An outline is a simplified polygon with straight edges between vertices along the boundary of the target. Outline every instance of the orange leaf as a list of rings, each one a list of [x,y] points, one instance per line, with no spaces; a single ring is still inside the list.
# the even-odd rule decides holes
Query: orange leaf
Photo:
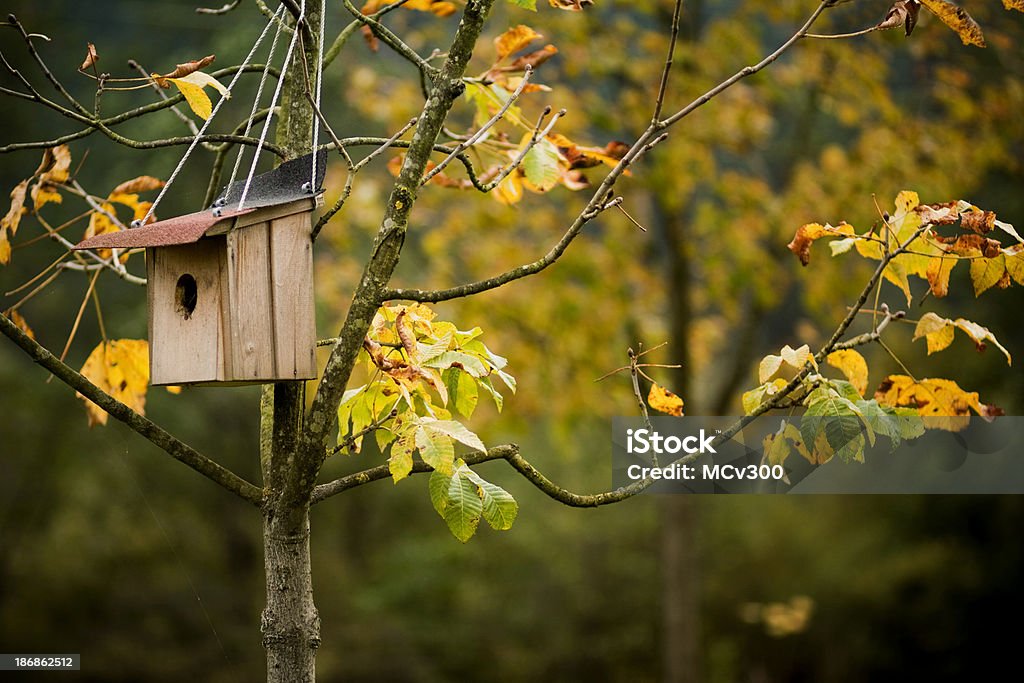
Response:
[[[164,186],[164,182],[154,177],[145,175],[123,182],[113,189],[110,195],[119,194],[127,194],[136,193],[158,189]]]
[[[647,400],[648,403],[651,408],[660,412],[679,417],[683,416],[683,409],[684,403],[682,399],[672,392],[654,382],[651,387]]]
[[[525,25],[518,25],[509,29],[495,39],[494,42],[497,54],[497,60],[500,61],[512,54],[519,51],[535,40],[544,37],[530,27]]]
[[[810,257],[810,249],[814,241],[825,237],[850,236],[855,234],[854,227],[844,222],[838,226],[824,225],[817,223],[805,224],[798,229],[793,239],[787,246],[799,259],[804,266],[808,265]]]

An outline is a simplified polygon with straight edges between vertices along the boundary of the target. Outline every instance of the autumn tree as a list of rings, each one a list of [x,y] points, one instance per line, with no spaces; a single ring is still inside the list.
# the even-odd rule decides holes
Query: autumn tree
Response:
[[[924,5],[970,45],[984,46],[982,30],[963,9],[942,0],[896,3],[862,30],[813,33],[820,20],[848,3],[829,0],[814,5],[777,47],[725,79],[716,74],[704,92],[685,105],[673,106],[673,73],[684,3],[677,0],[660,28],[665,44],[641,86],[629,88],[632,140],[588,141],[567,124],[574,113],[545,107],[544,65],[564,48],[557,34],[542,36],[543,13],[533,22],[534,0],[512,0],[509,26],[488,23],[494,0],[339,3],[288,0],[275,9],[256,2],[286,57],[279,67],[256,64],[253,52],[239,65],[214,70],[212,55],[139,73],[107,73],[101,69],[103,46],[89,46],[77,74],[55,65],[38,35],[10,15],[8,30],[35,61],[30,75],[6,62],[8,82],[1,92],[74,122],[74,130],[53,139],[9,142],[0,151],[44,150],[39,168],[14,188],[0,231],[0,263],[12,259],[11,240],[31,220],[61,251],[54,264],[17,290],[20,295],[0,318],[0,330],[32,358],[83,397],[91,420],[102,424],[110,414],[168,453],[258,509],[263,519],[267,598],[262,625],[270,681],[313,680],[319,628],[310,575],[309,514],[310,506],[376,480],[428,473],[429,500],[457,538],[468,541],[482,519],[498,530],[512,527],[518,508],[512,496],[471,469],[477,463],[503,459],[529,482],[565,506],[591,507],[622,501],[643,491],[651,482],[595,494],[578,494],[556,484],[527,461],[514,443],[487,447],[465,424],[483,396],[500,410],[517,385],[494,339],[466,320],[440,321],[431,305],[501,289],[549,269],[592,226],[617,213],[644,229],[631,213],[630,198],[615,194],[617,183],[654,165],[670,131],[706,104],[775,62],[796,45],[812,54],[825,44],[898,27],[910,36]],[[72,161],[79,139],[98,135],[130,148],[177,147],[209,155],[210,180],[202,209],[214,201],[236,149],[251,148],[286,161],[323,148],[336,155],[344,176],[310,231],[317,243],[330,237],[373,159],[392,154],[388,195],[375,210],[376,233],[361,253],[361,271],[338,335],[321,342],[328,353],[317,383],[283,382],[265,387],[260,407],[260,485],[251,483],[162,429],[142,413],[148,378],[145,341],[104,338],[78,371],[37,343],[22,311],[57,275],[82,272],[90,281],[74,327],[92,301],[99,312],[96,284],[100,275],[142,285],[133,251],[70,252],[74,242],[47,215],[63,199],[85,201],[86,237],[145,226],[175,176],[139,175],[106,192],[84,187]],[[828,239],[834,255],[854,254],[877,263],[849,310],[817,350],[788,346],[760,361],[758,383],[742,399],[749,419],[784,406],[834,420],[783,428],[765,447],[766,457],[781,464],[793,454],[817,461],[861,458],[867,438],[912,439],[918,430],[901,417],[943,416],[951,429],[968,413],[990,415],[997,411],[951,380],[889,376],[873,394],[867,390],[867,365],[856,349],[877,342],[907,315],[879,300],[882,280],[892,281],[911,302],[913,277],[923,280],[934,298],[948,293],[950,272],[961,262],[968,264],[975,292],[1024,283],[1020,239],[1011,225],[966,201],[927,201],[894,187],[895,205],[880,207],[871,226],[805,222],[788,246],[807,266],[814,242]],[[434,226],[412,213],[423,194],[459,201],[461,193],[483,193],[500,208],[521,203],[525,194],[578,192],[589,198],[571,215],[548,219],[563,227],[557,240],[544,242],[545,231],[517,247],[522,264],[485,277],[434,289],[394,286],[393,277],[410,235],[429,243]],[[321,97],[325,72],[348,67],[338,56],[356,50],[391,50],[409,65],[402,101],[416,100],[415,117],[383,136],[338,136],[332,127],[331,97]],[[405,39],[387,26],[388,15],[401,8],[459,20],[440,50]],[[986,328],[965,319],[926,314],[916,323],[915,336],[926,338],[929,352],[944,349],[958,329],[980,345],[1000,345]],[[683,401],[657,384],[642,392],[648,362],[631,350],[624,369],[626,395],[670,414],[682,414]],[[257,79],[268,96],[228,125],[211,121],[241,78]],[[317,483],[327,458],[360,452],[366,443],[386,456],[386,462],[334,480]],[[139,140],[117,131],[126,122],[167,115],[183,118],[192,135]],[[112,94],[129,88],[152,100],[112,115],[103,111]],[[672,174],[651,172],[661,213],[674,212]],[[97,93],[91,106],[72,95],[63,82],[71,76],[94,80]],[[550,6],[584,16],[594,3],[587,0],[550,0]],[[330,41],[324,26],[331,16],[347,20]],[[872,315],[867,331],[847,334],[865,310]],[[462,243],[475,244],[477,225],[462,224]],[[740,189],[753,198],[767,190],[745,182]],[[243,11],[237,0],[207,14]],[[747,246],[749,263],[764,262],[756,248]],[[672,330],[676,337],[686,336],[686,322]]]

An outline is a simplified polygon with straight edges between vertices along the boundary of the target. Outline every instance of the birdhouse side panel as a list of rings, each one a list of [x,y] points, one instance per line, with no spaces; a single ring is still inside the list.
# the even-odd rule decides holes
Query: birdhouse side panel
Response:
[[[313,267],[310,213],[304,212],[273,220],[270,228],[273,312],[275,333],[275,363],[278,376],[284,378],[307,379],[316,378],[316,363],[315,359],[316,337],[313,280]]]
[[[229,295],[229,356],[224,379],[228,381],[255,381],[275,379],[274,328],[271,289],[270,244],[270,224],[263,222],[227,234],[228,291]]]
[[[221,336],[221,260],[224,249],[224,238],[202,239],[194,244],[147,248],[147,259],[149,315],[150,375],[152,385],[160,385],[212,381],[219,379],[223,356]]]

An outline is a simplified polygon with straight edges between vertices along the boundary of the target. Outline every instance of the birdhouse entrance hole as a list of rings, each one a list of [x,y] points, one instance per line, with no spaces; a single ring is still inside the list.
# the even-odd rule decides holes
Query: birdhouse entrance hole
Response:
[[[186,320],[190,318],[197,305],[197,284],[195,278],[190,274],[187,273],[180,276],[177,281],[174,294],[176,307],[176,311]]]

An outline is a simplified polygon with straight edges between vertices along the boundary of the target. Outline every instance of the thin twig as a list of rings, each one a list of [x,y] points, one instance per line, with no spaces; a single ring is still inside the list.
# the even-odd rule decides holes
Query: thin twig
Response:
[[[499,122],[519,97],[528,83],[533,71],[532,66],[526,65],[524,74],[519,84],[496,113],[465,141],[460,142],[453,152],[439,163],[425,175],[420,184],[421,186],[426,184],[435,176],[443,171],[445,167],[461,153],[483,138],[491,128]],[[549,106],[545,111],[544,116],[551,112]]]
[[[669,77],[673,65],[674,57],[674,53],[677,42],[679,30],[682,0],[676,0],[674,6],[670,32],[670,39],[665,62],[662,72],[655,103],[652,119],[652,123],[656,124],[660,118],[666,94]]]

